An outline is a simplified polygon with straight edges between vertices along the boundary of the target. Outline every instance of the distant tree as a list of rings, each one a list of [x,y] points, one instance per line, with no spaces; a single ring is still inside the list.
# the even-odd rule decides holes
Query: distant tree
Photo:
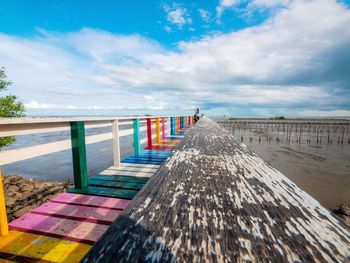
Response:
[[[274,117],[270,118],[271,119],[279,120],[283,120],[287,119],[283,116],[278,116]]]
[[[24,116],[25,109],[24,106],[23,102],[18,99],[17,96],[11,94],[9,95],[5,95],[0,97],[0,118],[5,117],[20,117]],[[0,92],[6,91],[11,84],[11,82],[6,79],[7,77],[4,68],[0,68]],[[15,141],[15,137],[4,137],[0,138],[0,148],[5,146]]]

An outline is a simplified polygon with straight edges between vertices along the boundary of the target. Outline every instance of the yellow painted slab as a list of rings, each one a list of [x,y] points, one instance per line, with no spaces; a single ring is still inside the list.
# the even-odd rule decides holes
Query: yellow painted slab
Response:
[[[178,144],[176,142],[162,141],[161,140],[160,142],[153,145],[170,145],[175,146]]]
[[[90,245],[49,237],[21,232],[19,231],[10,231],[8,235],[0,238],[0,252],[29,258],[52,262],[56,262],[73,263],[78,262],[87,254],[91,247]],[[16,261],[15,257],[7,259]]]

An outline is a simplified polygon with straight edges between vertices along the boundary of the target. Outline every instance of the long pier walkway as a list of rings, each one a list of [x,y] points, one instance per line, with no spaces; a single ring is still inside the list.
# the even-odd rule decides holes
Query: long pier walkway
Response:
[[[24,262],[81,262],[85,263],[134,262],[350,262],[350,227],[282,174],[264,161],[222,127],[206,116],[188,130],[189,119],[183,117],[168,119],[172,136],[166,136],[163,118],[155,118],[155,144],[153,140],[151,119],[147,117],[147,147],[140,150],[138,121],[134,120],[134,140],[135,154],[121,161],[118,158],[119,143],[113,135],[115,164],[94,177],[86,178],[85,144],[82,124],[71,122],[72,146],[75,187],[68,193],[62,194],[9,224],[10,232],[6,234],[5,223],[0,221],[0,258],[11,261]],[[118,134],[118,125],[113,121],[112,128],[114,134]],[[98,139],[86,138],[90,142]]]
[[[71,127],[75,182],[75,187],[68,192],[60,194],[56,197],[9,223],[9,233],[6,229],[6,222],[1,222],[0,255],[0,262],[79,262],[88,252],[94,243],[99,240],[111,224],[122,212],[158,169],[163,162],[171,155],[174,147],[183,138],[191,124],[192,120],[188,117],[169,118],[172,124],[168,126],[171,130],[170,136],[166,136],[165,118],[155,118],[155,143],[153,143],[151,118],[147,118],[147,125],[148,139],[146,148],[142,150],[140,140],[139,122],[134,122],[134,140],[135,154],[124,159],[95,176],[88,178],[86,170],[85,141],[84,129],[82,124],[76,123]],[[119,150],[118,146],[113,150]],[[1,220],[5,220],[3,215]]]
[[[209,118],[203,117],[188,133],[184,139],[176,148],[173,154],[157,171],[132,202],[112,224],[102,238],[96,243],[83,262],[105,263],[114,262],[350,262],[350,228],[346,224],[277,170],[272,167],[241,143],[227,131]]]

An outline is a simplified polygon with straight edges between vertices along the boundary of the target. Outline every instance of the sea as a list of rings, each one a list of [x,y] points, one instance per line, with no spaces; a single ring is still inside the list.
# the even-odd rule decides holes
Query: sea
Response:
[[[42,156],[2,166],[2,172],[6,175],[18,175],[26,178],[30,178],[53,181],[73,181],[73,176],[72,153],[70,149],[63,151]],[[104,170],[113,164],[112,140],[86,145],[88,172],[89,176],[94,175]],[[1,149],[2,151],[42,144],[70,139],[70,131],[61,131],[63,132],[46,133],[26,135],[16,137],[16,142],[8,146]],[[121,160],[133,154],[133,140],[132,135],[120,137],[120,144]],[[94,135],[98,134],[111,132],[111,127],[103,127],[99,128],[85,129],[86,136]],[[130,129],[132,125],[124,125],[120,127],[120,131],[126,129]],[[141,132],[141,138],[146,138],[146,132]]]

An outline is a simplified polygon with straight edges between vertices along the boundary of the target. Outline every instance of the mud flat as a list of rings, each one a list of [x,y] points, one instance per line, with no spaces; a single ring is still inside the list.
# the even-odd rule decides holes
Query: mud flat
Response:
[[[324,206],[336,211],[349,211],[348,208],[339,210],[339,206],[346,207],[350,206],[350,120],[309,120],[301,119],[289,120],[231,119],[231,120],[220,123],[239,140],[248,146],[248,148],[262,157],[262,158],[284,174],[316,199]]]
[[[34,208],[39,206],[43,203],[51,199],[58,194],[67,190],[67,189],[72,186],[68,183],[56,182],[52,182],[41,180],[37,180],[24,178],[16,175],[3,175],[3,184],[5,193],[5,197],[8,220],[11,221],[15,219],[28,212]]]

